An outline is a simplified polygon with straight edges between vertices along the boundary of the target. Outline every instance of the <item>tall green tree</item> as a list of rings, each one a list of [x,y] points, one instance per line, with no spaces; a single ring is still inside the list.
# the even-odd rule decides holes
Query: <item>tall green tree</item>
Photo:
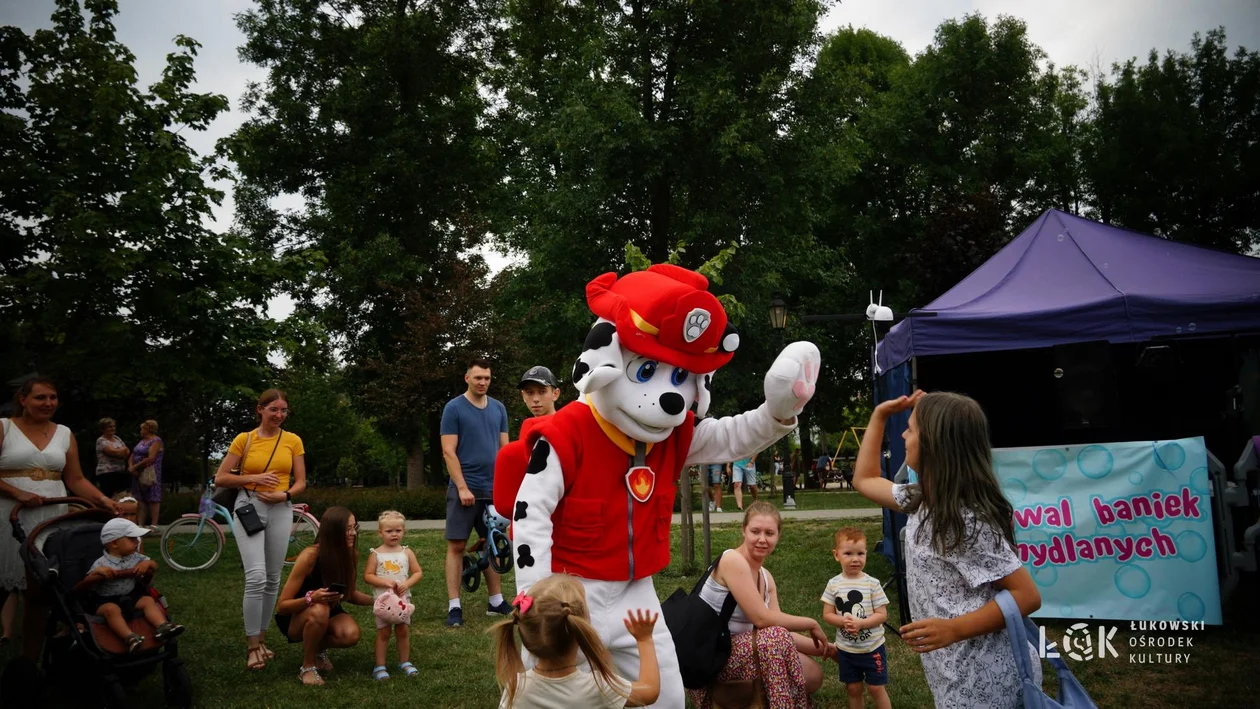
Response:
[[[841,281],[844,265],[817,250],[812,228],[817,216],[810,197],[824,194],[846,162],[825,158],[819,132],[795,131],[797,91],[818,44],[817,21],[833,3],[820,0],[769,0],[752,4],[712,0],[637,0],[613,3],[531,0],[508,4],[491,85],[500,97],[494,121],[505,162],[506,208],[496,234],[522,261],[504,274],[500,311],[516,323],[529,364],[546,363],[566,375],[592,319],[583,298],[585,284],[598,273],[625,270],[625,245],[629,242],[655,263],[670,260],[694,269],[735,246],[713,291],[732,295],[745,307],[732,318],[741,331],[741,351],[716,379],[714,413],[734,413],[761,395],[760,375],[773,359],[780,338],[767,327],[766,306],[777,291],[789,296],[804,283]]]
[[[137,85],[133,54],[116,38],[113,20],[119,9],[113,0],[57,0],[52,27],[29,35],[14,27],[0,28],[0,333],[5,341],[0,367],[10,377],[38,371],[57,379],[64,405],[58,419],[72,427],[88,447],[95,438],[95,419],[106,414],[120,420],[126,436],[141,419],[157,418],[167,439],[174,474],[215,444],[227,402],[260,386],[267,372],[267,338],[262,315],[271,258],[241,235],[217,233],[206,226],[222,194],[206,183],[213,164],[188,147],[186,133],[203,129],[229,106],[223,96],[192,92],[197,41],[179,35],[159,80],[145,90]]]
[[[496,182],[492,149],[483,122],[487,102],[477,83],[488,53],[488,30],[497,11],[497,2],[461,0],[263,0],[236,19],[246,38],[241,57],[268,70],[265,82],[249,87],[244,104],[251,116],[227,144],[242,179],[237,195],[242,224],[292,258],[300,281],[292,284],[302,303],[318,315],[345,359],[348,383],[388,435],[409,449],[409,485],[421,482],[423,423],[455,390],[438,397],[366,399],[379,378],[397,382],[415,345],[406,339],[400,313],[432,312],[440,340],[468,346],[487,321],[445,317],[448,286],[477,266],[476,250],[488,231],[485,202]],[[296,195],[302,206],[287,211],[275,207],[277,196]]]
[[[896,310],[925,305],[962,278],[999,249],[1034,216],[1048,207],[1073,208],[1084,198],[1079,158],[1085,143],[1086,104],[1077,69],[1056,69],[1027,35],[1025,23],[1005,15],[991,22],[977,14],[940,24],[933,43],[911,62],[895,43],[862,30],[844,29],[828,39],[815,70],[815,82],[832,82],[860,141],[860,177],[837,193],[820,237],[826,244],[845,249],[857,272],[858,298],[864,303],[867,288],[883,289]]]
[[[1151,51],[1144,64],[1135,59],[1113,66],[1111,76],[1101,78],[1096,89],[1095,139],[1087,165],[1097,216],[1106,222],[1183,241],[1243,253],[1260,244],[1257,216],[1260,212],[1260,54],[1240,47],[1230,56],[1225,30],[1221,27],[1202,36],[1195,33],[1189,53]]]

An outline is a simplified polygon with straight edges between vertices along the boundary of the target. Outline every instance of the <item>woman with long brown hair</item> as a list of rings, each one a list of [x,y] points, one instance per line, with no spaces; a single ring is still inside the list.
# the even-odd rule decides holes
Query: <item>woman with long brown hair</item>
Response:
[[[293,521],[291,500],[306,489],[304,444],[298,436],[282,428],[289,414],[286,394],[278,389],[269,389],[260,395],[256,408],[259,424],[256,429],[236,436],[215,475],[215,487],[239,489],[233,502],[233,537],[239,549],[245,573],[243,608],[244,626],[247,639],[247,667],[252,670],[260,670],[275,656],[265,645],[265,632],[275,608]],[[236,511],[250,505],[264,529],[248,532]],[[239,474],[232,473],[239,463]]]
[[[280,594],[275,617],[277,626],[291,643],[303,643],[303,661],[298,674],[302,684],[321,686],[324,682],[319,672],[333,669],[324,648],[347,648],[358,643],[361,631],[356,622],[341,606],[342,600],[357,605],[372,606],[373,597],[356,589],[358,572],[357,540],[359,526],[350,510],[344,507],[335,506],[327,509],[322,517],[316,543],[301,552]]]
[[[25,590],[24,648],[28,658],[37,661],[43,641],[43,626],[47,608],[42,596],[29,587],[27,574],[19,554],[18,544],[9,529],[8,518],[15,504],[28,508],[20,514],[20,520],[28,533],[43,520],[65,513],[65,505],[42,506],[45,498],[65,497],[68,488],[73,494],[118,513],[118,505],[86,479],[81,469],[77,443],[69,428],[51,421],[59,405],[57,389],[49,379],[37,377],[26,380],[15,394],[16,413],[12,418],[0,420],[0,529],[0,588],[8,591]]]
[[[921,655],[924,672],[937,706],[1001,709],[1022,707],[1020,675],[996,595],[1008,590],[1024,616],[1040,608],[1040,593],[1015,549],[1013,508],[1002,491],[993,470],[988,422],[981,406],[969,397],[949,392],[916,393],[880,403],[873,412],[861,444],[853,483],[858,492],[881,506],[907,514],[904,548],[909,607],[914,621],[899,628],[900,635],[909,647]],[[895,484],[880,475],[881,440],[889,416],[911,411],[904,437],[906,466],[917,475],[918,483]],[[1035,683],[1041,683],[1041,661],[1029,648]]]

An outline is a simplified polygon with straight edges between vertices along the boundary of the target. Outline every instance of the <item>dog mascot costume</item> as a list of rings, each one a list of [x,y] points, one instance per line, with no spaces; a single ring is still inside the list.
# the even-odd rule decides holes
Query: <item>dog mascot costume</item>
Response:
[[[813,394],[821,359],[814,344],[798,341],[783,349],[764,379],[766,401],[755,410],[732,417],[705,419],[714,372],[730,360],[740,340],[704,276],[680,267],[662,264],[618,278],[615,273],[604,274],[587,285],[587,303],[598,319],[573,370],[572,380],[582,398],[550,416],[527,420],[520,439],[501,449],[496,465],[495,506],[512,516],[518,590],[527,592],[533,583],[553,573],[569,573],[583,582],[593,624],[610,649],[614,661],[625,677],[638,678],[639,660],[635,642],[622,623],[629,609],[661,610],[651,576],[668,566],[671,524],[677,481],[684,466],[732,461],[762,450],[796,427],[796,416]],[[656,707],[683,709],[685,700],[674,645],[663,619],[655,625],[654,639],[661,671],[661,692]]]

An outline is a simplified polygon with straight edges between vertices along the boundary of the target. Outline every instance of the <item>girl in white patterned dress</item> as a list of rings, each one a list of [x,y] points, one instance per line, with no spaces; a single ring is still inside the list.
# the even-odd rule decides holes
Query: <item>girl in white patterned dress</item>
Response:
[[[27,589],[27,575],[8,521],[13,506],[21,505],[27,508],[18,515],[24,530],[29,533],[42,521],[66,513],[66,505],[43,505],[43,499],[67,496],[67,488],[75,495],[118,513],[118,504],[99,491],[83,474],[79,461],[77,444],[69,429],[51,421],[58,407],[57,389],[51,381],[41,378],[33,378],[26,381],[15,394],[16,414],[12,419],[0,419],[0,588],[10,592]],[[42,629],[48,608],[39,594],[27,592],[24,626],[24,649],[28,658],[37,659],[42,645]]]
[[[976,401],[958,394],[920,392],[882,403],[874,410],[861,444],[853,484],[861,494],[885,507],[908,514],[904,546],[909,605],[913,622],[900,627],[901,638],[921,656],[925,674],[938,709],[1012,709],[1022,707],[1021,684],[1002,615],[994,598],[999,590],[1008,590],[1025,616],[1041,607],[1040,593],[1015,551],[1012,507],[1003,495],[992,470],[988,423]],[[884,424],[891,415],[912,410],[904,436],[907,466],[918,474],[918,484],[896,485],[879,475]],[[1040,684],[1040,661],[1029,647],[1036,680]]]
[[[410,603],[409,589],[422,578],[422,570],[413,552],[400,544],[405,531],[405,517],[397,511],[390,510],[380,513],[378,520],[378,531],[383,543],[370,552],[365,568],[364,581],[373,587],[374,598],[391,591]],[[377,633],[375,645],[376,665],[373,669],[373,679],[384,680],[389,678],[386,666],[386,654],[391,633],[396,636],[399,656],[399,669],[408,677],[416,676],[419,672],[409,660],[409,624],[392,625],[377,616],[376,621]]]

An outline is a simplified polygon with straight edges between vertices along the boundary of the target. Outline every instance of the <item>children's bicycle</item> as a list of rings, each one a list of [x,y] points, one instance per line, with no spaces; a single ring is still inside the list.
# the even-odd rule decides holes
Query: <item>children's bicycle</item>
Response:
[[[498,514],[494,506],[491,504],[486,506],[482,518],[487,531],[486,536],[480,539],[467,550],[463,556],[462,587],[472,593],[479,588],[483,571],[488,567],[500,574],[505,574],[513,569],[513,555],[511,541],[508,536],[509,521]]]
[[[198,514],[184,514],[167,527],[161,538],[161,554],[166,563],[176,570],[193,571],[210,568],[218,561],[224,549],[225,539],[223,528],[215,520],[220,518],[230,533],[231,527],[231,511],[213,501],[214,487],[212,481],[207,484],[200,501]],[[308,505],[296,503],[292,505],[293,518],[286,555],[285,564],[292,565],[301,551],[315,542],[319,526],[318,520],[310,514]]]

